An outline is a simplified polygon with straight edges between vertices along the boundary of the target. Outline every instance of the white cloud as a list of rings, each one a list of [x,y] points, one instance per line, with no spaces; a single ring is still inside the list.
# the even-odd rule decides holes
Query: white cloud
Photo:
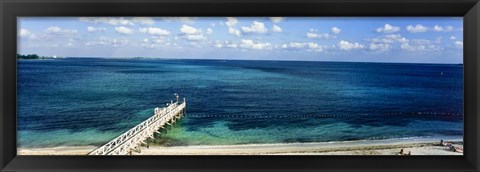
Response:
[[[283,43],[282,48],[286,48],[299,49],[304,48],[306,45],[306,43],[296,42],[291,42],[288,44],[284,44]]]
[[[75,47],[75,46],[72,42],[68,42],[65,46],[64,44],[64,47],[71,48]]]
[[[253,40],[243,39],[242,38],[240,45],[240,47],[244,48],[253,49],[259,49],[257,50],[264,49],[270,49],[272,47],[271,43],[265,42],[266,43],[258,42],[254,42]]]
[[[237,45],[239,44],[228,41],[223,41],[223,42],[218,40],[216,41],[215,42],[213,46],[217,48],[236,48],[239,46]]]
[[[68,43],[63,45],[65,46],[64,47],[68,48],[72,48],[76,47],[74,43],[75,41],[75,39],[70,38],[69,40],[68,38]]]
[[[334,34],[339,34],[341,31],[342,30],[336,27],[332,27],[331,30]]]
[[[442,49],[442,48],[434,44],[432,41],[424,39],[412,39],[411,41],[404,43],[401,44],[401,49],[409,51],[416,51],[414,52],[423,51],[437,51]]]
[[[121,38],[123,39],[112,39],[104,37],[100,37],[99,40],[91,41],[85,43],[86,46],[93,47],[101,46],[106,47],[124,47],[128,45],[130,41],[127,39]]]
[[[151,42],[157,44],[167,45],[164,43],[168,43],[166,42],[171,40],[167,40],[165,37],[159,36],[161,37],[152,37],[150,41]]]
[[[133,32],[133,30],[129,28],[122,26],[118,27],[115,28],[115,29],[118,33],[125,34],[132,34]]]
[[[265,33],[269,30],[265,27],[264,23],[256,21],[254,21],[252,25],[250,27],[242,26],[241,28],[242,32],[247,33]]]
[[[197,34],[201,34],[201,33],[200,29],[195,28],[187,25],[182,25],[181,30],[180,28],[181,33],[188,34],[192,34],[190,35]]]
[[[198,34],[200,35],[185,35],[184,38],[191,41],[200,41],[208,39],[202,34]]]
[[[428,29],[428,28],[422,25],[418,24],[414,26],[410,25],[406,27],[407,31],[411,32],[412,33],[426,32]]]
[[[318,34],[309,32],[306,33],[307,38],[316,38]]]
[[[318,45],[317,43],[311,42],[291,42],[287,44],[283,44],[281,47],[283,49],[295,49],[293,50],[306,49],[308,51],[323,51],[325,48],[325,46]]]
[[[155,22],[152,18],[148,17],[133,17],[132,20],[132,22],[141,23],[139,24],[148,25],[153,25]]]
[[[20,29],[19,36],[22,37],[27,37],[31,35],[32,34],[29,30],[25,29],[21,28],[23,29]]]
[[[240,30],[239,30],[233,27],[238,23],[238,20],[236,18],[232,17],[226,17],[227,21],[224,23],[226,24],[228,28],[228,32],[231,34],[235,35],[236,36],[241,36],[241,34]]]
[[[386,23],[383,27],[379,28],[376,29],[377,32],[382,33],[392,33],[400,31],[400,27],[394,26],[387,24]]]
[[[400,42],[401,43],[410,41],[408,39],[404,37],[399,34],[394,34],[396,35],[391,34],[393,35],[387,35],[383,38],[385,38],[384,41],[388,41],[388,40],[396,42]]]
[[[37,36],[27,29],[23,29],[23,28],[19,30],[18,36],[20,36],[22,38],[36,39],[37,37]]]
[[[318,45],[317,43],[310,42],[308,43],[308,47],[310,50],[317,51],[323,51],[325,47],[325,46]]]
[[[88,32],[93,32],[106,31],[106,28],[102,27],[96,27],[88,26],[87,29]]]
[[[412,25],[410,25],[406,27],[407,31],[412,32],[410,33],[415,33],[426,32],[430,30],[438,32],[450,32],[455,30],[455,28],[451,26],[445,26],[443,27],[439,25],[435,25],[435,26],[431,28],[424,26],[420,24],[418,24],[414,26]]]
[[[191,41],[198,41],[205,40],[208,38],[203,34],[203,30],[202,29],[198,29],[194,27],[187,25],[184,24],[180,29],[181,35],[180,35],[181,37]],[[209,30],[212,32],[213,32],[211,29]],[[209,32],[208,30],[207,28],[207,32]]]
[[[284,20],[284,17],[269,17],[272,22],[274,23],[278,23]]]
[[[369,39],[366,40],[370,42],[370,43],[368,47],[369,50],[376,51],[386,51],[391,49],[398,45],[405,43],[408,43],[410,40],[404,37],[399,34],[390,34],[388,35],[384,35],[380,37]]]
[[[380,43],[372,43],[374,42],[370,43],[369,48],[370,50],[375,51],[386,51],[390,49],[391,48],[390,44]]]
[[[80,17],[79,20],[81,21],[93,23],[97,24],[98,23],[102,23],[112,25],[133,25],[135,24],[131,21],[123,17]]]
[[[146,33],[152,35],[162,36],[166,36],[170,34],[170,31],[160,28],[154,27],[150,27],[146,28],[140,28],[139,31],[143,33]]]
[[[173,44],[169,41],[166,37],[160,36],[154,36],[149,39],[150,38],[144,38],[143,41],[135,45],[139,45],[141,47],[150,48],[167,47]],[[174,44],[176,43],[172,43]]]
[[[78,32],[77,30],[71,29],[63,29],[57,26],[53,26],[48,28],[44,31],[49,34],[62,35],[68,35],[77,34]]]
[[[238,21],[236,18],[232,17],[227,17],[226,19],[228,20],[224,23],[229,27],[231,27],[235,26]]]
[[[237,48],[238,46],[239,45],[235,43],[231,43],[227,41],[226,42],[226,47],[229,48]]]
[[[389,34],[391,35],[386,35],[378,38],[374,38],[370,40],[371,42],[378,43],[390,44],[393,43],[404,43],[409,41],[409,40],[399,34]]]
[[[331,33],[317,33],[318,30],[312,28],[308,30],[310,31],[306,33],[306,37],[312,39],[318,38],[319,39],[327,39],[336,38],[336,32],[340,33],[341,31],[341,30],[335,27],[333,29],[332,27]],[[334,34],[331,34],[332,33]]]
[[[455,40],[458,39],[454,36],[451,36],[450,38],[451,40]]]
[[[340,50],[342,50],[349,51],[355,49],[361,49],[365,48],[365,46],[356,42],[355,43],[351,43],[347,41],[341,40],[337,45]]]
[[[413,46],[408,43],[403,43],[401,46],[402,49],[410,51],[415,51],[424,50],[427,48],[423,45],[415,46]]]
[[[451,26],[448,26],[444,27],[437,25],[436,24],[433,28],[434,31],[439,32],[449,32],[454,30],[455,29]]]
[[[282,32],[283,31],[282,28],[278,27],[280,26],[274,25],[273,24],[272,31],[275,32]]]
[[[307,32],[306,34],[307,38],[313,39],[317,38],[322,39],[327,39],[334,38],[334,36],[333,36],[328,33],[319,33]],[[310,30],[313,31],[315,30]]]
[[[222,48],[224,46],[220,41],[216,41],[214,44],[214,47],[218,48]]]
[[[45,30],[45,32],[52,33],[57,33],[61,31],[62,29],[60,27],[54,26],[52,27],[50,27]]]
[[[463,48],[463,42],[459,41],[455,41],[454,43],[457,48]]]
[[[237,36],[241,36],[241,34],[240,30],[230,27],[228,31],[229,33],[234,35]]]
[[[214,31],[210,28],[207,28],[206,34],[207,33],[208,34],[212,34],[213,32]]]

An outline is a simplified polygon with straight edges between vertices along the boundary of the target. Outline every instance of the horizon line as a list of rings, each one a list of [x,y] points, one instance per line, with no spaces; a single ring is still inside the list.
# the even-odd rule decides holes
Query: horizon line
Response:
[[[281,59],[277,60],[267,59],[220,59],[210,58],[212,59],[206,58],[178,58],[170,57],[172,58],[158,57],[72,57],[74,56],[68,57],[69,56],[65,57],[57,57],[57,59],[68,58],[88,58],[109,59],[158,59],[179,60],[216,60],[220,61],[224,60],[237,61],[275,61],[296,62],[331,62],[352,63],[391,63],[396,64],[394,63],[403,64],[449,64],[458,65],[462,64],[463,66],[463,62],[459,63],[438,63],[418,62],[392,62],[372,61],[339,61],[319,60],[289,60]]]

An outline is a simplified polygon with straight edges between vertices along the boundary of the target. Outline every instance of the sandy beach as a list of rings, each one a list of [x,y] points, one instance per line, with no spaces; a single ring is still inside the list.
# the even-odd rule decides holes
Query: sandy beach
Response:
[[[85,155],[96,148],[98,148],[94,146],[64,146],[60,147],[42,148],[18,148],[17,151],[17,155]]]
[[[403,140],[365,140],[353,141],[331,142],[301,143],[262,144],[229,145],[209,146],[211,145],[189,146],[170,146],[168,147],[156,145],[151,145],[148,147],[142,147],[140,153],[134,152],[133,155],[397,155],[402,148],[406,154],[409,152],[413,155],[463,155],[463,153],[455,152],[450,151],[447,146],[438,146],[439,140],[431,139],[407,139]],[[42,148],[18,148],[18,155],[85,155],[97,147],[90,146],[78,146],[76,147],[64,147]],[[450,140],[448,141],[461,142],[460,140]]]

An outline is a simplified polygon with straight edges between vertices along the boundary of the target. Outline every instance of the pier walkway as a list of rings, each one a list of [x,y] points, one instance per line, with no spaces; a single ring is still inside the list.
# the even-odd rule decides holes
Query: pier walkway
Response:
[[[165,125],[170,125],[183,116],[185,112],[186,108],[186,102],[184,97],[183,102],[179,103],[178,100],[178,94],[176,102],[171,101],[166,107],[162,108],[155,108],[153,116],[144,121],[131,129],[122,134],[116,138],[110,141],[89,153],[88,155],[128,155],[132,153],[132,151],[140,152],[140,147],[142,143],[146,144],[144,141],[149,138],[154,138],[154,132],[159,133],[158,130],[165,127]]]

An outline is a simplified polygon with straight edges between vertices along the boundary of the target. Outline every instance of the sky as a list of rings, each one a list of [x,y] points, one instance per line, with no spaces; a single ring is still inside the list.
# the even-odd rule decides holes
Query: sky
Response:
[[[17,29],[18,53],[23,54],[37,54],[43,56],[76,57],[126,58],[137,57],[195,59],[281,60],[308,61],[388,62],[405,63],[463,63],[463,18],[459,17],[19,17]]]

